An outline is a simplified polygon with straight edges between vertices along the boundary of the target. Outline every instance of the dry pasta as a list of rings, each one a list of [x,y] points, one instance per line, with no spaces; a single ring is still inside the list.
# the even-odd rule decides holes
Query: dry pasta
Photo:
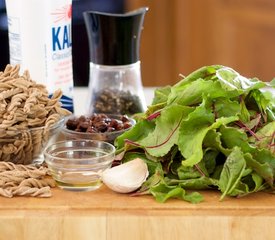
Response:
[[[20,76],[20,66],[7,65],[4,71],[0,72],[0,161],[10,162],[18,164],[31,164],[33,161],[41,151],[41,148],[49,141],[49,137],[54,130],[53,126],[63,117],[71,113],[62,107],[60,101],[62,94],[61,90],[57,89],[51,97],[48,96],[48,92],[45,85],[39,84],[32,80],[28,71],[26,71]]]
[[[18,164],[14,164],[10,162],[0,162],[0,195],[6,197],[22,196],[45,197],[51,197],[51,188],[55,187],[55,181],[51,178],[49,178],[49,169],[43,166],[38,167],[30,165],[27,166]]]

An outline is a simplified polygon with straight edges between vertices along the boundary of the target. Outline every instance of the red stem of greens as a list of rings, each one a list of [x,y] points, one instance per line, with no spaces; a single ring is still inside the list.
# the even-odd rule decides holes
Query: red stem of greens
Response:
[[[255,137],[255,139],[259,141],[260,140],[256,134],[248,127],[243,123],[243,122],[239,121],[235,123],[240,127],[243,128],[248,131],[251,135]]]
[[[135,142],[128,139],[123,140],[125,141],[125,143],[139,147],[141,146],[141,145]]]
[[[256,131],[260,123],[261,118],[261,114],[258,113],[256,117],[257,121],[257,123],[253,129],[253,132],[257,132]]]
[[[178,128],[181,122],[183,117],[181,117],[181,118],[177,125],[170,134],[165,141],[157,145],[150,146],[146,146],[146,148],[154,148],[159,147],[163,145],[169,141],[172,136]]]
[[[273,144],[275,137],[275,131],[274,131],[271,137],[270,145],[272,148],[275,144],[274,142]]]
[[[204,172],[199,168],[198,164],[193,165],[195,166],[195,167],[201,175],[201,176],[205,176]]]
[[[155,112],[149,116],[147,118],[148,121],[150,121],[160,116],[161,112],[162,111],[158,111],[156,112]]]

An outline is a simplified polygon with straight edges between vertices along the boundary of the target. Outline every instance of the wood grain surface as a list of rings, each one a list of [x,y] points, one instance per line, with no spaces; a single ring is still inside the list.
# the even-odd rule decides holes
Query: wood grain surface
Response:
[[[43,199],[28,197],[0,198],[0,239],[47,240],[89,240],[93,239],[98,240],[104,239],[109,240],[124,240],[178,239],[243,239],[274,239],[275,233],[275,195],[264,193],[255,194],[242,198],[227,198],[221,202],[219,201],[220,193],[208,191],[203,192],[204,202],[197,204],[191,204],[176,199],[170,200],[165,203],[158,203],[150,196],[131,197],[127,195],[114,193],[103,186],[101,189],[91,192],[74,192],[64,191],[57,188],[53,189],[53,194],[51,198]]]
[[[155,86],[172,85],[180,80],[179,74],[186,75],[205,65],[219,64],[231,67],[246,77],[257,77],[264,81],[269,81],[275,78],[273,57],[275,53],[275,1],[273,0],[200,0],[159,0],[155,1],[141,0],[133,0],[129,1],[125,1],[126,7],[130,10],[147,5],[149,9],[144,18],[144,28],[141,36],[140,53],[142,77],[144,86]]]

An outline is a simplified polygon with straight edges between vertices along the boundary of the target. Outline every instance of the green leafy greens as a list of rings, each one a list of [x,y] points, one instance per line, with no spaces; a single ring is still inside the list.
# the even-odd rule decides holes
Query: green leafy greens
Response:
[[[221,200],[226,196],[242,196],[259,191],[264,191],[274,192],[275,156],[275,100],[271,93],[265,90],[266,87],[274,88],[273,81],[269,84],[254,78],[250,79],[242,76],[233,69],[219,65],[201,67],[173,86],[168,86],[156,90],[154,99],[146,112],[138,116],[137,123],[133,128],[117,138],[115,144],[119,154],[125,162],[138,156],[146,162],[150,173],[148,179],[134,195],[151,194],[160,202],[164,202],[170,198],[177,198],[194,203],[202,201],[204,197],[196,190],[209,189],[218,189],[221,193]]]

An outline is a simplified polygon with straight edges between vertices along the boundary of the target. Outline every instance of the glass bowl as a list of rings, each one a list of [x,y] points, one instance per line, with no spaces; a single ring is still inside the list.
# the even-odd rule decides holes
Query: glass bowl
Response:
[[[7,130],[0,129],[0,161],[11,162],[15,164],[21,164],[25,165],[32,164],[41,164],[44,160],[43,151],[47,145],[52,143],[52,142],[56,141],[58,134],[64,125],[65,119],[63,116],[61,119],[51,126],[49,127],[44,126],[40,127],[36,127],[27,129],[20,129],[11,127]]]
[[[78,130],[78,131],[70,129],[68,129],[66,124],[68,121],[72,121],[78,120],[81,118],[87,122],[90,126],[89,127],[93,125],[92,121],[86,121],[92,116],[90,115],[83,115],[81,116],[73,116],[69,117],[63,127],[62,132],[66,140],[83,139],[96,140],[108,142],[112,144],[113,144],[115,139],[126,131],[128,130],[135,125],[136,121],[132,118],[126,116],[130,125],[126,127],[128,128],[118,130],[108,131],[89,132],[87,131],[83,132]],[[105,114],[94,114],[97,115],[105,115],[111,120],[116,120],[120,121],[120,119],[125,115]]]
[[[59,187],[66,190],[77,191],[88,191],[98,189],[102,185],[101,174],[105,169],[110,168],[115,156],[115,147],[111,144],[106,142],[94,140],[72,140],[70,141],[63,141],[57,142],[47,147],[44,152],[45,160],[52,175]]]

